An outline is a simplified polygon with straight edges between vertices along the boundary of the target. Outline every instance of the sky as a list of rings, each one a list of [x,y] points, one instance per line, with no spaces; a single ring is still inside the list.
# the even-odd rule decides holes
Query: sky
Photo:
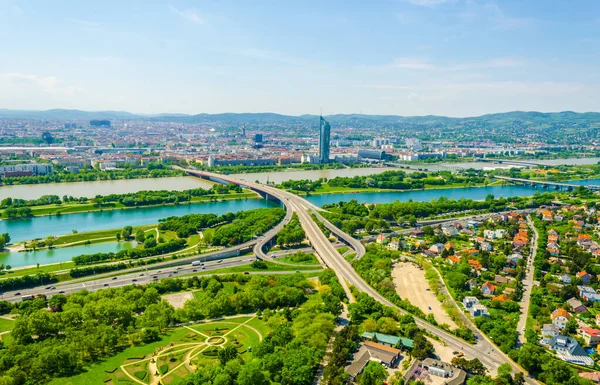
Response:
[[[56,108],[91,110],[115,110],[145,113],[273,112],[293,115],[308,114],[360,113],[369,114],[470,116],[515,110],[558,111],[600,111],[600,0],[372,0],[292,0],[142,1],[0,0],[0,108],[40,110]]]

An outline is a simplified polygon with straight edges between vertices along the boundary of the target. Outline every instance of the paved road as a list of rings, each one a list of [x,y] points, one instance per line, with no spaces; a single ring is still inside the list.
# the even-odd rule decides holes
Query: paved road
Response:
[[[209,262],[205,262],[202,266],[193,266],[189,263],[183,266],[171,267],[165,268],[158,270],[146,270],[142,272],[129,273],[117,276],[98,278],[84,282],[75,282],[69,281],[62,283],[49,284],[49,286],[5,292],[1,299],[11,302],[18,302],[22,300],[24,296],[43,294],[49,297],[55,294],[70,294],[84,289],[92,291],[110,287],[120,287],[133,284],[138,284],[142,285],[147,283],[165,278],[204,272],[230,267],[238,266],[250,263],[256,259],[252,256],[242,256]]]
[[[532,249],[526,261],[526,275],[522,282],[523,284],[523,295],[520,303],[521,311],[517,327],[518,339],[520,346],[526,342],[525,333],[526,323],[529,310],[531,293],[534,281],[534,269],[533,262],[536,256],[537,248],[538,246],[539,234],[532,221],[529,214],[527,217],[528,226],[533,230],[532,245]]]
[[[283,190],[249,181],[244,181],[227,176],[201,171],[187,170],[190,174],[202,177],[212,177],[247,187],[260,192],[265,193],[280,200],[286,207],[287,211],[295,211],[311,245],[315,250],[320,261],[328,267],[334,270],[350,301],[355,301],[349,290],[349,286],[355,286],[358,290],[368,294],[382,304],[392,307],[405,314],[407,313],[386,299],[370,286],[354,271],[352,267],[336,250],[312,219],[308,212],[316,213],[320,210],[315,206],[302,198]],[[494,372],[502,363],[509,363],[514,371],[520,372],[524,370],[502,352],[488,339],[480,333],[476,333],[477,342],[475,346],[467,345],[464,341],[445,331],[428,323],[424,320],[415,317],[417,325],[443,340],[451,349],[463,351],[470,356],[478,357],[485,366]],[[327,227],[339,238],[350,237],[330,223]],[[356,246],[357,254],[362,246],[357,240],[351,244]],[[530,383],[537,383],[533,379],[526,377],[526,381]]]

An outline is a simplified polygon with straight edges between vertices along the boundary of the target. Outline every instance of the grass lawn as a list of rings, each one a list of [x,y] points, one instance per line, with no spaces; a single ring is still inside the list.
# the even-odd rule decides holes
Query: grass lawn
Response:
[[[15,321],[9,320],[4,318],[0,318],[0,332],[2,332],[9,331],[13,329],[15,324]]]
[[[279,258],[276,259],[279,261],[289,263],[305,265],[319,265],[319,263],[317,259],[314,255],[315,254],[305,254],[305,258],[298,258],[297,256],[293,255],[288,256]],[[305,260],[303,259],[306,258]]]
[[[51,385],[91,385],[102,384],[104,380],[112,380],[112,384],[123,383],[119,379],[127,379],[133,383],[133,381],[124,375],[119,368],[128,361],[132,362],[139,359],[148,358],[157,348],[165,346],[171,341],[179,341],[186,342],[184,337],[188,334],[189,330],[184,328],[180,328],[172,331],[162,337],[162,340],[149,344],[128,348],[114,356],[106,359],[105,361],[90,366],[87,371],[78,375],[72,377],[55,379],[50,382]]]
[[[338,253],[341,255],[342,255],[347,252],[350,248],[346,246],[342,246],[344,247],[337,248]]]
[[[202,275],[225,274],[233,273],[254,272],[288,272],[292,273],[296,271],[300,272],[309,270],[307,271],[317,270],[323,268],[320,266],[313,266],[309,265],[305,266],[291,266],[273,263],[274,262],[265,261],[266,266],[267,264],[267,269],[257,269],[250,266],[250,264],[237,266],[209,271],[203,270],[196,273],[180,276],[182,277]],[[309,275],[313,276],[314,274]]]
[[[267,336],[271,331],[272,329],[262,320],[257,317],[254,318],[247,323],[248,326],[255,328],[259,332],[262,334],[263,338]]]
[[[356,257],[356,253],[351,253],[349,254],[345,257],[345,260],[349,262],[350,262]]]

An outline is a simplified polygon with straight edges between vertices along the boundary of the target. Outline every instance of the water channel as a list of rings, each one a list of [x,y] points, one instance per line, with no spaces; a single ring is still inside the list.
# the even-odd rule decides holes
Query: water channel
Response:
[[[73,229],[82,232],[115,228],[121,228],[127,225],[136,226],[157,223],[159,219],[171,216],[179,216],[191,213],[211,213],[220,214],[264,207],[274,207],[276,203],[262,199],[246,199],[237,201],[208,202],[189,205],[167,206],[111,211],[84,213],[0,221],[0,233],[8,232],[14,242],[56,235],[71,234]],[[525,186],[504,185],[483,187],[409,191],[403,192],[371,192],[352,194],[335,194],[308,196],[308,200],[319,206],[330,203],[355,199],[360,202],[375,203],[387,203],[395,201],[428,201],[442,197],[453,199],[465,198],[479,200],[484,199],[489,193],[497,197],[526,196],[533,195],[537,191],[546,191],[540,188]],[[75,255],[117,251],[124,245],[116,242],[103,243],[52,250],[41,250],[34,252],[4,253],[0,254],[0,263],[8,264],[13,267],[52,263],[70,260]],[[569,182],[569,183],[585,185],[590,184],[600,184],[600,179]]]

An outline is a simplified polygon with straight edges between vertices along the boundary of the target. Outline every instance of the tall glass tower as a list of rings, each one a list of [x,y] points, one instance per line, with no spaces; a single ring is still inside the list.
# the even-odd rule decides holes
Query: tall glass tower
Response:
[[[330,125],[321,115],[320,120],[320,127],[319,150],[319,157],[321,165],[329,162],[330,148]]]

